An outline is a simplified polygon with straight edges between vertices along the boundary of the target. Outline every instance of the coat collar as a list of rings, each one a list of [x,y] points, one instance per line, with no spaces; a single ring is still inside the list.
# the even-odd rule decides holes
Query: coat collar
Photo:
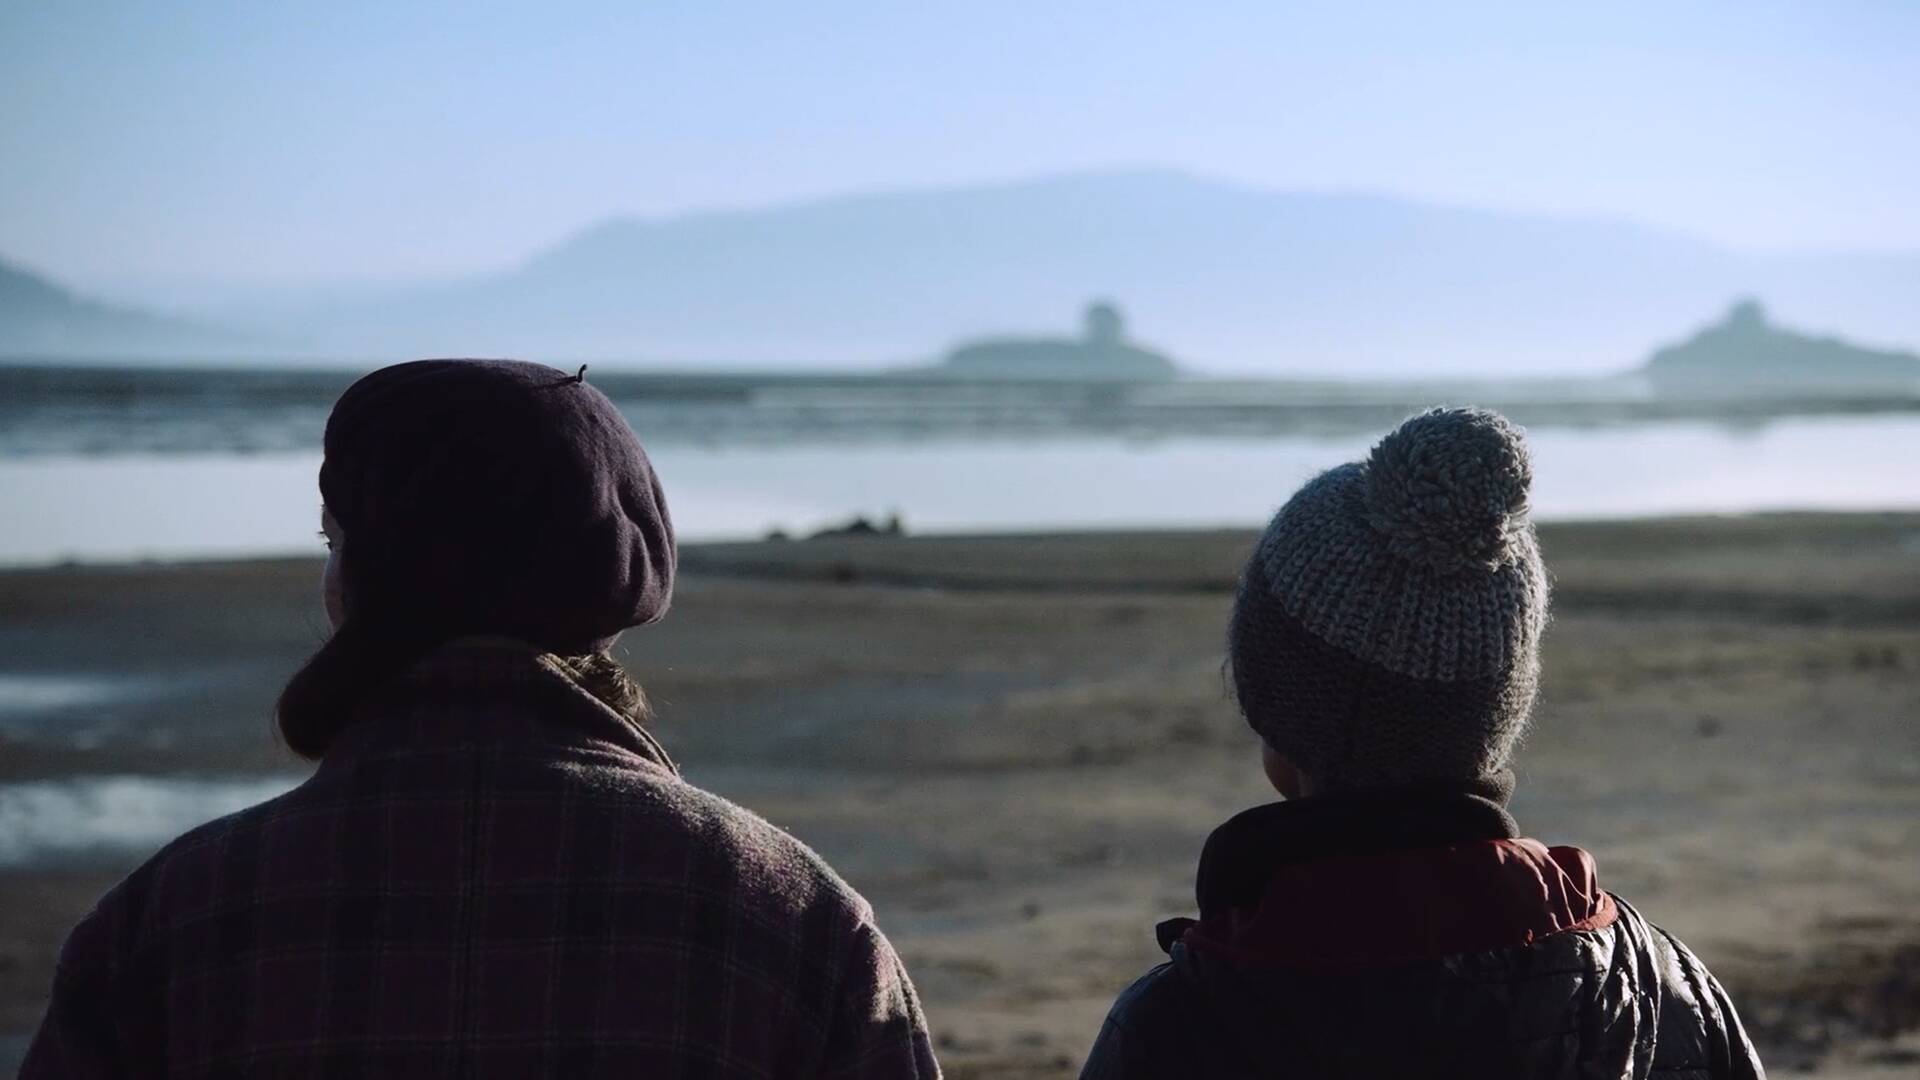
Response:
[[[456,743],[541,742],[585,745],[629,755],[676,776],[680,769],[638,716],[620,714],[578,682],[560,658],[535,646],[508,638],[471,637],[453,640],[431,651],[359,705],[355,721],[327,751],[321,769],[336,761],[379,754],[403,747]]]
[[[1577,848],[1552,848],[1521,837],[1515,821],[1490,793],[1429,789],[1402,789],[1316,797],[1255,807],[1215,829],[1203,852],[1195,886],[1201,919],[1170,920],[1159,927],[1160,944],[1171,952],[1175,943],[1226,957],[1239,966],[1328,969],[1373,967],[1530,942],[1548,934],[1609,926],[1618,915],[1612,898],[1600,889],[1592,858]]]
[[[1513,839],[1521,835],[1516,822],[1500,803],[1484,795],[1463,790],[1406,788],[1325,795],[1267,804],[1244,811],[1214,830],[1204,847],[1196,879],[1196,897],[1202,916],[1256,904],[1274,872],[1281,867],[1342,857],[1366,856],[1479,841]]]

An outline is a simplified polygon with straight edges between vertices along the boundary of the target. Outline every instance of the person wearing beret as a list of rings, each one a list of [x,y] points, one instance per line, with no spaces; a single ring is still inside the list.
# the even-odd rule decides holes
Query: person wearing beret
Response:
[[[648,728],[646,697],[607,652],[621,634],[667,614],[677,555],[663,490],[633,430],[585,375],[517,361],[429,360],[378,369],[349,387],[328,419],[319,482],[329,553],[323,590],[332,634],[284,688],[276,718],[287,747],[319,766],[290,793],[181,835],[104,896],[62,947],[48,1012],[23,1065],[23,1077],[937,1077],[938,1070],[914,987],[867,903],[804,844],[743,809],[688,783]]]

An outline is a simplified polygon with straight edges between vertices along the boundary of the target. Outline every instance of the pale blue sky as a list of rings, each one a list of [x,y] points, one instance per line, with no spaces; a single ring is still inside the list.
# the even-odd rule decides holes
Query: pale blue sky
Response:
[[[1362,4],[1192,3],[738,4],[114,3],[20,0],[0,5],[0,253],[84,284],[186,279],[278,281],[420,277],[495,269],[608,215],[747,205],[906,185],[947,185],[1116,166],[1164,165],[1275,188],[1363,188],[1498,208],[1620,216],[1690,230],[1741,248],[1920,249],[1920,3],[1850,3]]]

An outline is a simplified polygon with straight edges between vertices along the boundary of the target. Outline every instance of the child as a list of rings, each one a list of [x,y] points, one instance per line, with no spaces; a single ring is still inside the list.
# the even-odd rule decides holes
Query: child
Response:
[[[1336,467],[1306,484],[1275,516],[1246,566],[1228,631],[1232,679],[1242,713],[1261,738],[1265,773],[1286,801],[1245,811],[1213,832],[1199,860],[1199,919],[1163,923],[1160,942],[1172,957],[1122,993],[1098,1037],[1082,1077],[1762,1077],[1763,1071],[1722,988],[1686,947],[1600,887],[1588,853],[1524,839],[1505,806],[1514,784],[1510,763],[1535,695],[1549,584],[1526,513],[1531,468],[1520,431],[1494,412],[1453,409],[1416,415],[1380,442],[1365,462]]]

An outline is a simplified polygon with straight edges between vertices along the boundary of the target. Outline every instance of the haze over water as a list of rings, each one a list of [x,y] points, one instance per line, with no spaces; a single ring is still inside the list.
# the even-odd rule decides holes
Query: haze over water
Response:
[[[710,445],[671,440],[650,447],[683,539],[696,540],[755,538],[773,528],[802,533],[865,515],[902,514],[910,530],[936,532],[990,532],[1119,527],[1185,528],[1257,525],[1303,480],[1322,469],[1366,455],[1369,434],[1210,438],[1196,434],[1146,439],[1114,434],[1050,439],[906,440]],[[1920,416],[1789,418],[1748,429],[1695,421],[1533,430],[1535,514],[1550,519],[1810,509],[1920,507],[1920,485],[1910,465],[1920,453]],[[248,454],[204,450],[179,453],[53,454],[0,458],[0,504],[9,508],[9,524],[0,533],[0,564],[316,554],[318,452],[306,450]]]

